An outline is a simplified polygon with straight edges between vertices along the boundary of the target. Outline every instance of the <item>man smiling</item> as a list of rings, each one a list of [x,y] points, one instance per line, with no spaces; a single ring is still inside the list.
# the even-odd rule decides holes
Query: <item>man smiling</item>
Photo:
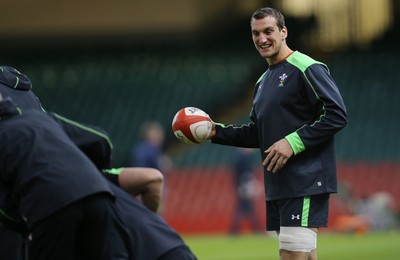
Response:
[[[260,148],[264,169],[267,221],[267,230],[276,231],[279,235],[279,252],[281,259],[317,259],[316,249],[318,228],[327,225],[330,194],[337,192],[336,166],[334,135],[347,125],[347,112],[339,91],[326,65],[288,47],[287,42],[288,32],[283,15],[277,10],[266,7],[254,12],[250,21],[253,43],[259,53],[268,63],[268,69],[256,82],[250,119],[251,123],[240,125],[232,125],[214,124],[210,138],[213,143],[250,148]]]

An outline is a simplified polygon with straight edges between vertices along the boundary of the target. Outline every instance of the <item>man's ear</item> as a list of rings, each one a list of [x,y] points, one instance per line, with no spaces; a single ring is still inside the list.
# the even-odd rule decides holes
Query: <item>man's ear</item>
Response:
[[[288,30],[286,26],[284,26],[281,31],[280,34],[281,32],[282,41],[283,41],[287,38],[288,34]]]

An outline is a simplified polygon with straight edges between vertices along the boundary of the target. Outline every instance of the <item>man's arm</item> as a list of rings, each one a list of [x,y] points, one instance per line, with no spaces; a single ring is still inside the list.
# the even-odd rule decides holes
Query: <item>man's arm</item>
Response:
[[[307,86],[307,97],[308,101],[315,113],[315,120],[306,124],[299,128],[296,132],[289,134],[286,138],[294,149],[293,149],[296,155],[309,147],[321,144],[330,138],[347,125],[347,112],[344,102],[337,86],[326,67],[318,64],[315,64],[307,68],[303,75]]]
[[[157,212],[161,203],[162,198],[163,184],[164,179],[162,173],[158,170],[153,168],[137,167],[129,167],[127,168],[112,169],[102,170],[106,174],[114,174],[118,175],[118,179],[120,187],[127,192],[136,197],[140,196],[143,204],[148,208],[154,212]]]
[[[212,122],[212,130],[209,137],[212,143],[214,143],[239,147],[255,148],[259,148],[260,145],[258,137],[258,131],[256,126],[254,122],[254,112],[252,109],[250,116],[250,118],[252,121],[246,124],[236,125],[234,124],[230,125],[226,125],[218,123]]]

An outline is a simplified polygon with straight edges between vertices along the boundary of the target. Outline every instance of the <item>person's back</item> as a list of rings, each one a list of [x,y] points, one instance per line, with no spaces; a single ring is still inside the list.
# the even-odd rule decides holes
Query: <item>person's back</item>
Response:
[[[131,237],[132,259],[188,259],[196,259],[177,232],[166,223],[162,217],[150,211],[124,191],[107,181],[116,198],[115,202],[118,210],[118,214],[129,232]],[[98,168],[102,169],[109,164],[109,158],[112,148],[112,144],[104,130],[87,124],[82,125],[54,113],[42,113],[49,115],[61,128],[81,151],[85,153]],[[29,110],[44,111],[41,106],[39,100],[32,91],[32,85],[29,78],[10,67],[0,67],[5,69],[0,70],[0,92],[9,97],[17,104],[23,114]],[[4,228],[0,230],[0,259],[24,259],[24,237],[18,233]],[[2,206],[0,197],[0,217],[1,221],[8,220],[9,215],[1,218],[3,212],[9,212]],[[84,170],[78,165],[80,171]],[[66,225],[60,225],[60,229]],[[19,219],[13,219],[14,222]]]
[[[106,181],[92,162],[77,148],[54,120],[45,113],[35,110],[21,112],[11,99],[0,100],[0,151],[0,178],[2,198],[17,198],[16,202],[21,216],[26,221],[29,234],[28,253],[32,259],[77,259],[78,254],[88,259],[128,259],[128,235],[117,215],[112,192]]]
[[[0,91],[5,96],[11,97],[15,103],[17,103],[22,110],[35,109],[39,111],[43,109],[39,100],[31,90],[32,86],[30,79],[25,75],[14,68],[7,66],[0,66]],[[24,247],[23,243],[24,239],[22,235],[14,231],[9,229],[11,225],[12,228],[21,229],[14,222],[18,221],[9,215],[5,215],[0,212],[0,218],[2,222],[9,222],[2,227],[0,225],[0,259],[12,259],[16,260],[24,258]],[[0,199],[0,208],[5,209],[10,207],[14,209],[14,206],[4,205],[3,199]]]
[[[0,163],[3,173],[2,178],[4,182],[12,183],[13,191],[20,196],[21,209],[29,224],[52,213],[58,209],[76,200],[94,193],[101,192],[110,193],[108,185],[95,167],[69,139],[55,121],[42,112],[33,110],[25,112],[21,115],[1,122],[0,127],[1,148]],[[46,201],[46,203],[36,203],[39,201]]]

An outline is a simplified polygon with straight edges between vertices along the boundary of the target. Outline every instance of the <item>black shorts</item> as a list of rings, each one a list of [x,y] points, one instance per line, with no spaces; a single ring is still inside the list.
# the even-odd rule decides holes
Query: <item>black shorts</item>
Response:
[[[313,228],[326,227],[328,222],[329,197],[330,193],[321,194],[303,197],[285,199],[269,201],[266,202],[266,223],[268,231],[279,230],[281,226],[308,227]]]

